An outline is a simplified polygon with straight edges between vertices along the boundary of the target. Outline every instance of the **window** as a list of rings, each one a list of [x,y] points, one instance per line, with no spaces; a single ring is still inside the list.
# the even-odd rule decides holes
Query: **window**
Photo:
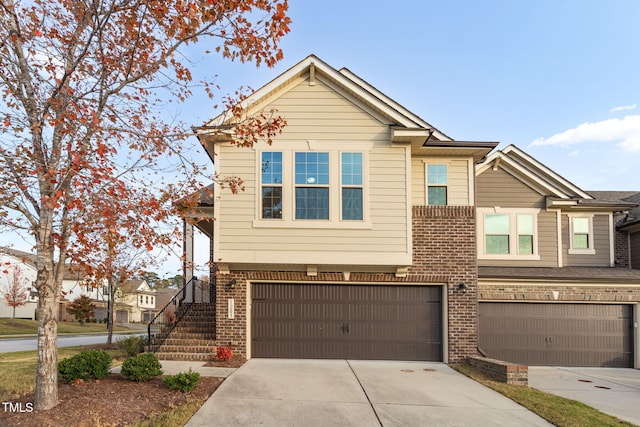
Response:
[[[282,152],[263,152],[261,162],[262,174],[261,172],[262,194],[262,212],[261,217],[264,219],[281,219],[282,217],[282,161]]]
[[[492,214],[485,216],[485,232],[486,248],[485,253],[490,254],[509,254],[509,228],[509,215],[502,215]]]
[[[538,209],[515,209],[493,208],[478,208],[478,233],[483,238],[478,239],[478,250],[479,258],[490,259],[520,259],[535,260],[539,259],[537,248],[537,219]]]
[[[426,164],[427,188],[427,205],[447,205],[447,181],[448,169],[447,165],[441,164]]]
[[[329,219],[329,153],[323,152],[295,152],[295,205],[296,203],[295,216],[296,219]]]
[[[363,184],[362,161],[362,153],[349,153],[343,152],[341,155],[341,182],[342,220],[363,220]]]
[[[518,247],[517,253],[520,255],[529,255],[533,254],[534,226],[533,215],[527,214],[517,214],[517,221]]]
[[[588,249],[590,244],[589,233],[589,218],[572,218],[573,224],[573,249]]]
[[[595,254],[593,235],[593,216],[589,215],[580,215],[576,216],[570,215],[569,217],[570,241],[569,254]]]

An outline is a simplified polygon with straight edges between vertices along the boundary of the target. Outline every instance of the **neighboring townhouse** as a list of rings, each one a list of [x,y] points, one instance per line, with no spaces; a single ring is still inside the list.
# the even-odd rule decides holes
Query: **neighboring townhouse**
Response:
[[[0,247],[0,318],[11,318],[13,314],[13,308],[8,305],[4,295],[7,290],[13,283],[14,277],[21,283],[28,295],[27,302],[23,305],[15,308],[15,318],[21,318],[35,320],[36,316],[37,300],[37,293],[32,285],[36,279],[37,273],[34,254],[5,247]]]
[[[476,166],[477,244],[478,257],[479,343],[479,350],[490,357],[530,365],[639,367],[640,363],[638,320],[640,316],[640,271],[632,268],[638,257],[637,200],[633,198],[635,192],[586,192],[557,174],[513,145],[494,152]]]
[[[455,141],[344,68],[337,70],[311,55],[251,95],[244,104],[250,115],[275,110],[288,124],[271,146],[261,142],[252,148],[239,148],[230,142],[234,124],[223,114],[197,130],[197,135],[221,176],[235,175],[244,181],[245,190],[235,195],[227,188],[214,187],[215,197],[204,196],[199,210],[191,213],[199,229],[212,238],[210,258],[215,264],[216,344],[233,346],[236,352],[249,357],[334,358],[425,360],[458,363],[477,353],[477,288],[475,166],[496,146],[495,142]],[[192,232],[187,227],[185,279],[194,275],[188,267],[193,258]]]

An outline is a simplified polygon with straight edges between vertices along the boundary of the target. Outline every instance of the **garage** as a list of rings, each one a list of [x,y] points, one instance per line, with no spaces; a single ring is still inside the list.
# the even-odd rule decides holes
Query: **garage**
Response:
[[[343,359],[400,360],[442,361],[442,286],[346,285],[311,283],[255,283],[251,285],[252,299],[251,316],[252,357]]]
[[[609,304],[533,303],[481,302],[479,306],[479,345],[488,357],[533,366],[627,367],[633,367],[633,314],[632,305]]]

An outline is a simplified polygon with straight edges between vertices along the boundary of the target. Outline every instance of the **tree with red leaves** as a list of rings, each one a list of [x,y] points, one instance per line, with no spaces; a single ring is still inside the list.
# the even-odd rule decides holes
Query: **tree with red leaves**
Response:
[[[180,198],[183,210],[188,196],[200,188],[199,171],[185,156],[186,140],[192,133],[188,125],[165,118],[167,107],[189,98],[196,87],[214,96],[213,76],[194,83],[189,59],[200,48],[212,57],[273,66],[283,55],[278,43],[289,30],[286,0],[0,0],[0,209],[0,225],[31,235],[36,253],[38,306],[38,357],[34,409],[44,410],[57,406],[57,320],[64,266],[69,261],[88,268],[89,274],[97,258],[105,253],[94,249],[111,245],[102,231],[116,230],[129,238],[134,247],[148,249],[180,239],[180,228],[159,228],[175,212],[171,202]],[[235,100],[225,105],[239,121],[235,129],[240,146],[271,138],[282,130],[284,121],[268,111],[246,118]],[[112,274],[106,268],[100,274]]]
[[[10,265],[0,273],[1,274],[11,275],[1,290],[8,306],[13,308],[12,315],[12,320],[15,320],[16,308],[24,305],[28,302],[29,288],[29,280],[23,276],[22,270],[19,265]]]

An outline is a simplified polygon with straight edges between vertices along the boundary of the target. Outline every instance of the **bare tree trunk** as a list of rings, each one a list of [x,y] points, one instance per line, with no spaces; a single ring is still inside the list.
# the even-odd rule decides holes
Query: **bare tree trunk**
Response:
[[[38,360],[36,378],[36,384],[34,400],[34,409],[39,410],[46,410],[55,407],[58,403],[57,358],[57,324],[59,299],[51,289],[49,284],[39,283],[38,318]],[[39,281],[48,278],[50,283],[54,281],[52,275],[44,275],[45,277],[41,279],[39,274]]]

